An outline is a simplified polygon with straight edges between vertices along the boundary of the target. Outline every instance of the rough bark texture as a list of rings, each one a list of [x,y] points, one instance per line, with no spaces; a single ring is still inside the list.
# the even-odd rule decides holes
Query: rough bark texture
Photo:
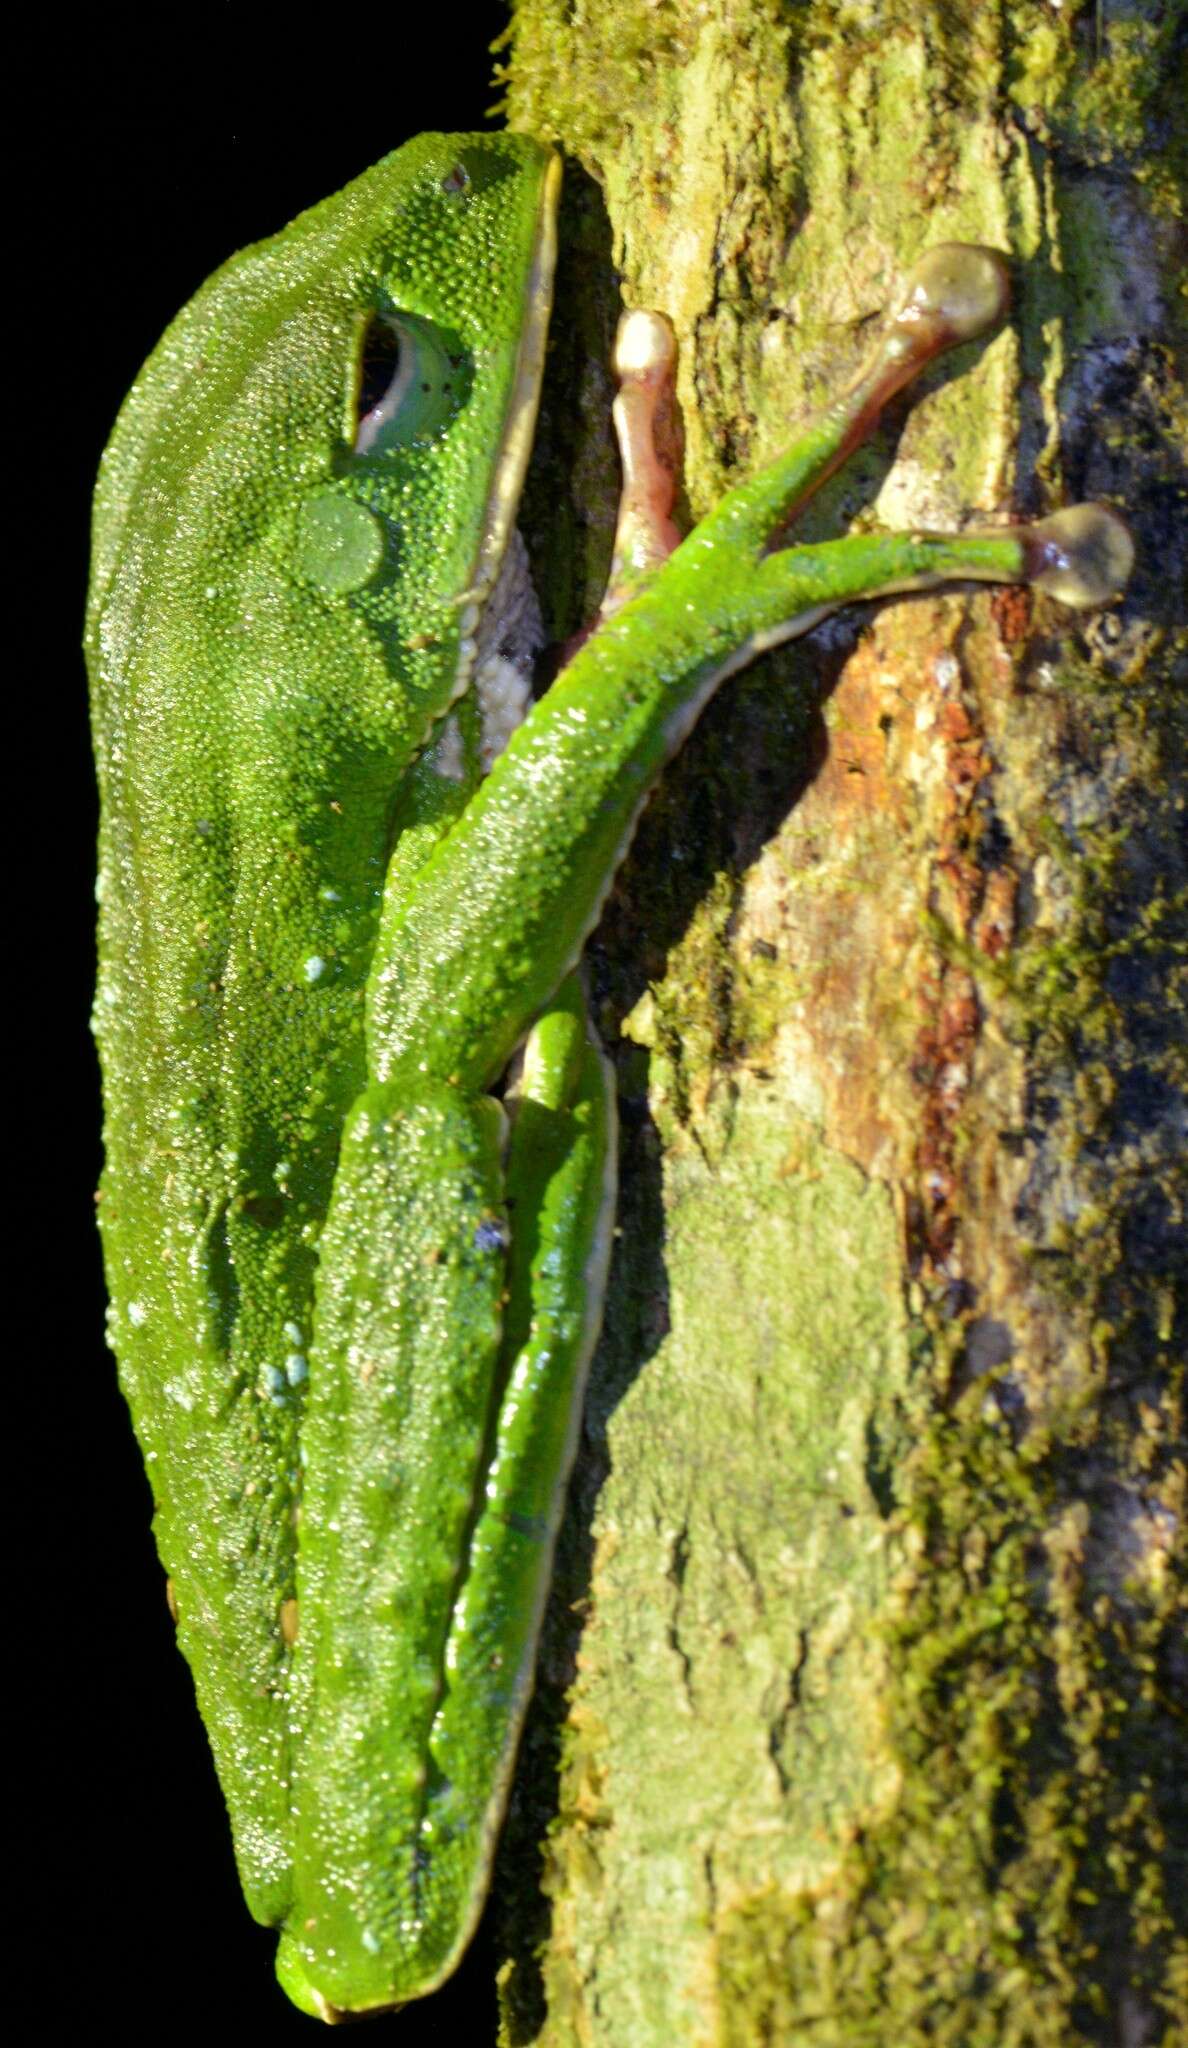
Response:
[[[533,528],[563,631],[591,604],[605,559],[613,469],[603,427],[616,270],[626,303],[660,306],[677,325],[689,510],[703,511],[852,368],[897,271],[935,239],[990,241],[1016,260],[1017,304],[1007,329],[943,367],[811,511],[810,536],[866,521],[943,526],[1098,496],[1133,523],[1140,563],[1125,605],[1081,618],[1019,592],[961,591],[857,610],[726,687],[651,807],[592,955],[600,1024],[619,1061],[624,1125],[621,1233],[534,1708],[502,1864],[504,2042],[617,2048],[1168,2043],[1188,2029],[1183,1913],[1184,1747],[1175,1717],[1183,1333],[1184,814],[1183,319],[1176,312],[1183,8],[762,0],[519,0],[507,80],[511,123],[558,139],[591,176],[570,179],[564,273]]]

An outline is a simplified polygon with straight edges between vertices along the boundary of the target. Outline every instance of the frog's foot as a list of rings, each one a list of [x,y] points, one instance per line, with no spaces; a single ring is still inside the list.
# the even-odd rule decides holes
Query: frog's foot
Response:
[[[801,428],[791,446],[759,475],[730,493],[698,529],[695,543],[702,552],[720,542],[723,557],[732,556],[744,580],[760,569],[751,589],[762,594],[763,620],[751,651],[808,630],[837,605],[967,579],[1032,584],[1071,606],[1086,608],[1108,603],[1123,591],[1134,560],[1129,532],[1115,513],[1100,505],[1074,506],[1034,525],[968,531],[962,534],[858,534],[812,547],[789,547],[787,528],[801,507],[871,431],[888,400],[943,351],[972,339],[999,321],[1008,307],[1009,281],[1005,259],[989,247],[951,243],[934,246],[909,272],[868,360],[844,392]]]

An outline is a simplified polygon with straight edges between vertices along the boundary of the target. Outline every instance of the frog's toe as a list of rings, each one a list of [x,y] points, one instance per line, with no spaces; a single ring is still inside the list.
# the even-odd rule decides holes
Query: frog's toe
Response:
[[[936,331],[935,347],[949,347],[969,340],[995,326],[1004,317],[1011,297],[1008,263],[1000,252],[982,245],[943,242],[929,249],[912,268],[905,281],[902,297],[893,318],[895,325]]]
[[[1088,503],[1071,506],[1025,529],[1026,579],[1071,607],[1088,608],[1103,605],[1121,594],[1133,569],[1134,545],[1129,530],[1118,514],[1103,505]]]

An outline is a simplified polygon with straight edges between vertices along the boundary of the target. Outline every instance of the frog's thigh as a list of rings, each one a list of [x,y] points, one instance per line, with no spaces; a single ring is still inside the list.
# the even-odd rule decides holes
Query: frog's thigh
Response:
[[[415,1995],[436,1977],[455,1930],[425,1910],[425,1818],[433,1796],[428,1737],[442,1694],[452,1611],[483,1479],[498,1381],[508,1226],[502,1200],[503,1115],[498,1104],[430,1083],[410,1102],[406,1083],[377,1085],[360,1097],[349,1116],[327,1224],[321,1236],[308,1405],[302,1431],[304,1477],[298,1545],[298,1634],[294,1662],[294,1906],[287,1925],[286,1970],[331,2008],[361,2009]]]
[[[296,1891],[279,1967],[304,2010],[358,2010],[419,1996],[449,1973],[480,1912],[524,1707],[604,1284],[613,1200],[613,1100],[606,1065],[586,1039],[583,1013],[571,996],[534,1033],[503,1175],[503,1116],[497,1104],[431,1086],[409,1104],[393,1084],[370,1089],[352,1113],[321,1247],[300,1546],[296,1700]]]

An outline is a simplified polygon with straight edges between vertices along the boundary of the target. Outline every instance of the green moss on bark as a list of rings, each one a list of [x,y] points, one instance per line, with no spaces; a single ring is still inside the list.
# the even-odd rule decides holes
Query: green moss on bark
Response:
[[[810,536],[858,524],[945,525],[1097,495],[1126,508],[1141,550],[1127,606],[1075,622],[1053,605],[963,593],[870,610],[730,684],[673,767],[646,819],[591,956],[600,1027],[618,1056],[625,1145],[621,1235],[506,1859],[514,1957],[503,1980],[506,2042],[614,2048],[952,2043],[954,2048],[1170,2048],[1187,2026],[1182,1726],[1172,1714],[1182,1609],[1183,1168],[1173,1123],[1185,1060],[1182,642],[1175,598],[1184,537],[1182,314],[1169,287],[1177,207],[1175,9],[832,0],[584,9],[520,0],[510,114],[573,148],[607,196],[607,228],[586,185],[576,406],[591,419],[605,393],[581,354],[618,299],[664,307],[678,327],[689,507],[702,510],[852,368],[894,273],[932,239],[988,240],[1015,258],[1016,310],[998,338],[951,361],[811,509]],[[602,439],[574,519],[589,591],[609,513]],[[540,495],[545,552],[568,462],[563,455]],[[547,1898],[524,1905],[543,1839]],[[568,410],[559,386],[550,415],[562,445]]]
[[[949,2043],[955,2048],[1065,2048],[1072,2042],[1139,2038],[1173,2047],[1188,2020],[1169,1882],[1169,1852],[1186,1819],[1173,1753],[1161,1731],[1176,1601],[1170,1572],[1145,1569],[1120,1598],[1095,1589],[1087,1551],[1088,1509],[1062,1499],[1059,1455],[1022,1453],[984,1383],[933,1423],[905,1464],[903,1521],[917,1565],[911,1592],[888,1629],[890,1726],[903,1769],[901,1798],[890,1820],[862,1832],[826,1889],[756,1897],[726,1919],[718,1934],[725,2044],[805,2042],[821,2048]],[[1179,1419],[1170,1397],[1157,1429],[1173,1433]]]

